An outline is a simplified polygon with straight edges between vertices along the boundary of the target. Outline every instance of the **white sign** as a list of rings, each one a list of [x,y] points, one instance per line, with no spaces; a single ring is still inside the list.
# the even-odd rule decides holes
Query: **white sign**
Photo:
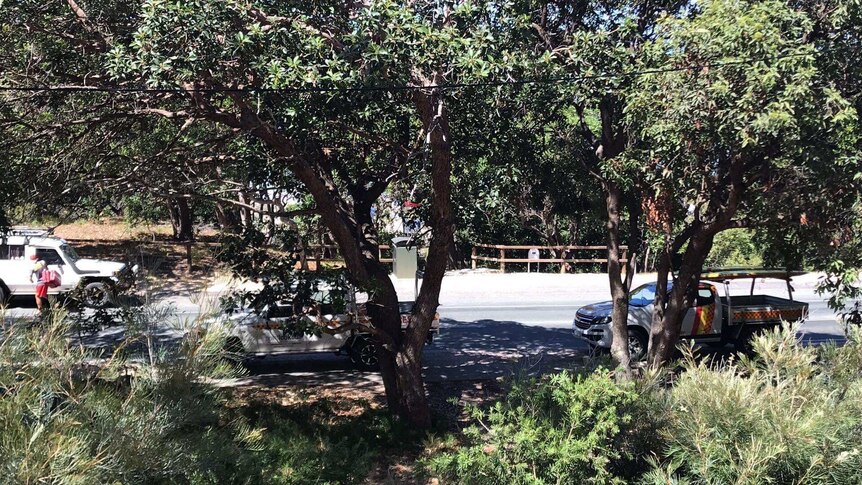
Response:
[[[528,252],[528,259],[532,260],[536,260],[540,259],[540,252],[538,248],[530,248]]]

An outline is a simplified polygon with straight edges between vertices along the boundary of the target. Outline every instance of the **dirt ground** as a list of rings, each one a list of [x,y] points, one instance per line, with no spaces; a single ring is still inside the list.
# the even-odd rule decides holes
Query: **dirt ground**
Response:
[[[192,243],[178,243],[171,239],[171,229],[169,225],[131,227],[120,221],[107,220],[96,222],[84,222],[58,226],[54,231],[56,235],[69,241],[81,257],[126,262],[139,266],[149,281],[149,287],[160,293],[196,293],[209,286],[223,273],[216,260],[217,234],[214,229],[202,229],[198,231],[196,241]]]
[[[94,221],[78,222],[57,226],[54,232],[58,236],[68,240],[128,241],[141,241],[148,240],[152,242],[168,240],[172,235],[172,230],[169,224],[131,226],[120,220],[108,219]],[[195,232],[198,240],[212,240],[217,237],[217,231],[207,227],[198,227]]]

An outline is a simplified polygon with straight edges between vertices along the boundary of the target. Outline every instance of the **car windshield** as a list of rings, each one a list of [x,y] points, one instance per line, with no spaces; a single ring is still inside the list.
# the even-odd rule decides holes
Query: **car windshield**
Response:
[[[657,284],[655,283],[647,283],[637,288],[631,292],[630,297],[629,304],[633,306],[643,307],[653,303],[655,299]],[[670,282],[668,285],[668,290],[672,289]]]
[[[61,251],[63,252],[72,263],[77,262],[80,258],[76,252],[71,246],[65,244],[60,246]]]

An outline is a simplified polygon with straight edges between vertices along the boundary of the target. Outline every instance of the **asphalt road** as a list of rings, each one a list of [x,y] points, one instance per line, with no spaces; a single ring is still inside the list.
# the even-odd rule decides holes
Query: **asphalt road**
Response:
[[[549,301],[535,302],[549,295],[540,289],[532,294],[523,294],[521,298],[504,301],[492,295],[477,301],[477,297],[466,300],[450,292],[439,309],[442,320],[441,333],[434,343],[428,346],[425,353],[425,374],[428,381],[451,380],[471,380],[501,377],[524,371],[541,373],[582,365],[589,352],[588,346],[571,335],[571,322],[578,308],[601,299],[590,293],[578,298],[555,296]],[[348,382],[358,385],[380,385],[379,374],[354,372],[347,357],[327,353],[311,355],[272,356],[248,362],[249,375],[243,379],[243,383],[271,385],[287,384],[328,385]],[[800,335],[805,341],[817,344],[829,341],[843,342],[843,331],[822,299],[811,291],[803,291],[795,295],[799,300],[809,302],[810,319],[801,326]],[[177,311],[175,320],[159,332],[161,341],[169,343],[182,335],[181,322],[191,322],[201,314],[200,303],[189,298],[179,297],[171,300]],[[109,347],[123,337],[123,329],[113,328],[86,338],[88,345]],[[16,299],[8,313],[9,317],[33,315],[30,299]],[[764,292],[773,293],[769,287]]]

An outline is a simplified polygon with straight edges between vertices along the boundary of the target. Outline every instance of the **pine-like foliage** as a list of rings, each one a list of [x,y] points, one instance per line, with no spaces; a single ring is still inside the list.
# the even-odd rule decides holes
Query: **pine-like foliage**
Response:
[[[649,441],[648,421],[633,422],[638,405],[638,392],[632,383],[616,383],[608,370],[600,369],[588,375],[576,375],[566,372],[541,380],[520,380],[515,382],[506,400],[498,403],[485,412],[473,410],[480,425],[465,430],[466,443],[460,449],[431,458],[426,462],[431,471],[454,483],[489,484],[537,484],[626,483],[620,469],[623,464],[633,467],[628,471],[637,472],[631,455],[637,446]]]
[[[4,328],[0,348],[0,482],[69,484],[104,483],[235,483],[247,480],[241,473],[247,463],[250,449],[259,441],[260,434],[223,405],[223,397],[210,383],[210,378],[231,375],[232,369],[222,358],[222,336],[211,333],[183,341],[171,354],[160,352],[154,358],[126,359],[120,355],[134,356],[120,348],[111,357],[100,358],[84,348],[70,343],[68,321],[63,312],[56,312],[38,323],[16,322]]]
[[[745,484],[779,483],[794,484],[862,484],[862,345],[857,332],[845,346],[819,349],[802,345],[797,339],[796,328],[788,327],[757,337],[754,342],[754,357],[740,359],[737,363],[715,368],[708,362],[697,362],[690,355],[686,360],[685,370],[667,395],[668,419],[663,435],[666,442],[666,459],[645,479],[647,483]]]

